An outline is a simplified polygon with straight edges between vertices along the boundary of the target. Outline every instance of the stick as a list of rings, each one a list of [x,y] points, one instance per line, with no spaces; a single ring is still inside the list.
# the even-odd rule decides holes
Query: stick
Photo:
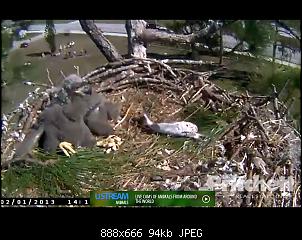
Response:
[[[186,121],[188,119],[200,110],[203,106],[202,105],[199,107],[192,113],[183,120]]]
[[[259,120],[260,119],[258,119],[255,117],[250,115],[246,112],[244,112],[248,118],[255,120],[257,124],[264,134],[265,137],[268,141],[269,139],[269,138],[263,126]]]
[[[279,109],[278,104],[278,94],[276,90],[276,88],[274,84],[272,84],[273,90],[273,95],[274,99],[273,101],[274,105],[273,103],[275,115],[276,119],[279,119],[280,117]]]
[[[114,127],[113,129],[115,130],[127,117],[128,114],[133,104],[132,102],[131,104],[127,110],[125,115],[122,120],[117,123]]]
[[[55,86],[54,85],[50,77],[50,74],[48,68],[46,69],[47,73],[48,79],[51,84],[51,86]]]
[[[60,72],[64,79],[66,78],[66,77],[62,70],[60,70]]]
[[[296,207],[297,194],[301,186],[302,185],[299,185],[295,192],[293,200],[293,207]]]
[[[170,66],[159,60],[149,58],[143,59],[145,58],[135,58],[135,59],[144,61],[149,62],[151,62],[149,61],[157,63],[164,67],[170,72],[172,76],[176,78],[177,77],[176,74],[175,74]]]
[[[28,81],[26,82],[22,82],[26,85],[32,86],[36,86],[48,88],[52,88],[53,86],[54,85],[49,85],[40,83],[36,83]]]
[[[74,64],[74,67],[77,71],[77,75],[80,76],[79,67],[80,66],[75,66]]]
[[[198,96],[203,89],[209,85],[207,84],[206,84],[200,88],[192,97],[189,101],[189,103],[192,103],[196,101],[197,100],[199,99],[195,97]],[[195,98],[197,99],[194,99]]]
[[[160,61],[164,62],[162,63],[175,64],[182,64],[197,65],[208,64],[212,64],[215,62],[205,62],[201,60],[199,61],[190,60],[174,59],[165,59]]]
[[[168,115],[169,117],[174,115],[181,111],[183,108],[182,106],[181,108],[180,108],[172,113]]]
[[[127,66],[123,66],[119,68],[113,69],[109,69],[106,71],[89,78],[89,82],[91,83],[96,82],[99,82],[95,80],[98,80],[103,77],[106,77],[112,74],[117,74],[117,73],[125,71],[131,69],[139,67],[138,63],[133,65]],[[87,79],[88,77],[85,76],[83,79]]]

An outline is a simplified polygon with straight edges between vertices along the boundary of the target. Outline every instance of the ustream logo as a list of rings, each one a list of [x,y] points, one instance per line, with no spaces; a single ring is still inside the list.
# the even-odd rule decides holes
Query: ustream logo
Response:
[[[127,193],[117,193],[111,192],[108,192],[104,193],[95,193],[95,199],[98,200],[128,200],[129,198],[129,194]]]

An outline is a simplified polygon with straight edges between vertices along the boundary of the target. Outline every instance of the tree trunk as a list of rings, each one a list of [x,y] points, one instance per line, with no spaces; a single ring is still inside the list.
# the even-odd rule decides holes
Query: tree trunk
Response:
[[[85,31],[105,57],[109,62],[113,62],[118,61],[123,59],[123,58],[118,52],[116,49],[110,42],[95,25],[93,20],[79,20],[83,30]]]
[[[220,29],[220,55],[219,64],[221,65],[223,62],[223,52],[224,48],[223,43],[223,31],[221,27]]]
[[[272,61],[273,59],[273,65],[275,63],[276,53],[276,49],[277,47],[276,40],[273,45],[273,57]]]
[[[45,38],[47,42],[49,45],[50,50],[52,54],[56,51],[56,47],[55,34],[55,28],[54,21],[52,20],[46,20],[45,34],[46,32]]]
[[[147,24],[145,21],[141,20],[127,20],[125,25],[128,37],[128,52],[129,56],[142,58],[146,58],[147,57],[147,53],[146,51],[147,49],[143,40],[140,36],[141,36],[145,29]]]
[[[273,60],[272,58],[273,65],[275,63],[276,53],[277,43],[278,29],[277,24],[275,27],[275,37],[273,45]]]

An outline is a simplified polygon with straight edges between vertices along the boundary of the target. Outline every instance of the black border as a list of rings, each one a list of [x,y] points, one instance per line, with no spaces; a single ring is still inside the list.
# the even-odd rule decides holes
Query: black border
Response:
[[[145,232],[150,228],[159,229],[169,229],[175,232],[180,230],[180,228],[199,228],[203,230],[203,239],[216,239],[220,238],[229,239],[244,239],[248,238],[269,239],[281,238],[291,239],[291,237],[295,237],[300,229],[299,219],[293,216],[301,216],[301,208],[281,209],[223,208],[225,209],[215,208],[134,208],[79,208],[75,209],[69,208],[51,208],[45,209],[31,208],[2,208],[1,211],[2,224],[1,233],[8,233],[15,238],[19,237],[23,239],[38,237],[40,238],[70,239],[74,237],[78,239],[81,235],[87,239],[101,239],[99,236],[101,228],[134,229],[143,228]]]
[[[13,1],[6,1],[2,3],[2,9],[1,13],[2,19],[88,19],[210,19],[300,19],[299,3],[293,0],[284,2],[256,0],[226,1],[222,0],[210,1],[198,1],[194,0],[182,2],[178,0],[171,1],[145,1],[141,0],[121,1],[99,1],[95,0],[89,1],[63,1],[53,0],[45,1],[31,0],[30,2],[17,0]]]
[[[300,229],[299,220],[294,216],[301,216],[301,208],[289,209],[270,209],[210,208],[80,208],[59,207],[41,208],[1,208],[1,233],[14,238],[31,239],[36,238],[46,238],[63,239],[80,238],[81,234],[86,239],[99,239],[98,232],[99,228],[103,226],[111,227],[126,226],[133,228],[139,226],[167,227],[178,229],[182,226],[201,226],[205,233],[203,239],[243,239],[248,238],[269,239],[280,238],[287,239],[294,238]],[[286,1],[285,3],[270,2],[265,5],[264,1],[239,1],[235,2],[225,1],[200,1],[199,5],[197,1],[186,2],[186,6],[178,1],[165,2],[129,1],[112,2],[108,1],[97,1],[74,3],[59,1],[52,1],[52,9],[44,2],[39,1],[23,2],[11,1],[2,7],[2,19],[85,19],[204,19],[208,18],[229,19],[300,19],[299,3]]]

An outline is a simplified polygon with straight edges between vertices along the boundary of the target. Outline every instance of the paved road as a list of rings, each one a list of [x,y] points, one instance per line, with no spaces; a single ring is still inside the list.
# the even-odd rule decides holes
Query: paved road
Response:
[[[127,37],[125,26],[124,24],[97,23],[96,22],[97,27],[103,31],[105,35],[120,36]],[[80,21],[73,21],[69,23],[65,23],[55,24],[56,32],[59,33],[70,33],[85,34],[79,22]],[[277,48],[276,54],[276,58],[279,59],[279,62],[282,63],[286,62],[297,65],[301,65],[301,50],[297,50],[296,53],[288,52],[286,57],[283,55],[282,57],[282,52]],[[224,35],[224,43],[225,47],[229,49],[234,47],[237,43],[237,40],[233,37],[229,35]],[[29,26],[28,31],[32,33],[44,33],[45,28],[45,24],[37,24]],[[273,47],[269,45],[264,51],[263,55],[271,58],[273,54]],[[43,38],[43,34],[32,38],[32,41],[37,40]],[[18,42],[13,48],[18,48],[22,42]]]
[[[103,23],[105,24],[96,23],[97,27],[103,31],[105,35],[114,36],[127,37],[126,30],[124,24],[111,24]],[[80,25],[79,21],[72,21],[74,22],[67,23],[55,24],[56,33],[63,33],[82,34],[86,34],[82,29],[81,25]],[[47,25],[43,24],[33,24],[35,25],[30,25],[27,32],[30,33],[41,33],[41,34],[32,38],[31,37],[31,41],[35,41],[44,38],[45,26]],[[9,50],[12,51],[20,47],[20,45],[24,42],[28,42],[28,40],[23,40],[21,41],[15,41],[13,44],[13,48]]]
[[[118,24],[100,23],[96,23],[97,27],[101,29],[102,29],[103,32],[126,34],[125,24]],[[72,31],[77,31],[85,33],[82,29],[81,25],[80,25],[79,21],[74,21],[74,22],[62,24],[55,24],[55,28],[57,33],[64,33]],[[37,25],[33,25],[29,26],[28,30],[31,31],[43,31],[44,33],[45,28],[45,24],[35,24]]]

